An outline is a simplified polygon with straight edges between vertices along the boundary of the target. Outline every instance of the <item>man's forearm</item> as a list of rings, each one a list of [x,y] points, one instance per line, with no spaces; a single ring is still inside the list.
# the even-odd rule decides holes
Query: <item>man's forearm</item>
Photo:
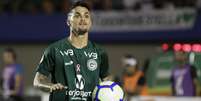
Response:
[[[198,92],[199,94],[198,89],[199,88],[201,87],[198,80],[197,79],[193,79],[194,84],[195,88],[195,92],[197,96]]]
[[[22,81],[22,75],[21,74],[17,74],[16,76],[15,74],[15,87],[11,92],[12,95],[16,95],[20,90],[20,87],[22,84],[21,85]]]
[[[43,91],[47,92],[51,92],[51,89],[50,89],[53,84],[54,83],[51,83],[47,76],[44,75],[39,73],[40,72],[37,72],[34,79],[34,87],[41,89]]]
[[[53,91],[66,89],[69,87],[62,85],[64,84],[58,83],[55,84],[51,83],[51,82],[48,78],[48,77],[44,75],[39,73],[40,72],[37,72],[35,77],[34,80],[34,86],[37,88],[41,89],[42,91],[49,92],[53,92]]]

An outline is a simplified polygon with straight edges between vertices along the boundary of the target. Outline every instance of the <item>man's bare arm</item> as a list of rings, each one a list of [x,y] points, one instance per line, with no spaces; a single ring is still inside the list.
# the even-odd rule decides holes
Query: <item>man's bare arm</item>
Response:
[[[19,92],[21,83],[23,82],[21,82],[22,80],[22,75],[21,74],[17,74],[16,76],[15,74],[15,86],[14,90],[11,90],[11,94],[14,95],[15,95]]]
[[[59,83],[55,84],[51,83],[51,82],[48,77],[38,72],[37,72],[35,76],[34,81],[33,83],[34,87],[41,89],[43,91],[47,92],[51,92],[57,90],[61,90],[65,88],[67,87],[65,87],[61,84]]]

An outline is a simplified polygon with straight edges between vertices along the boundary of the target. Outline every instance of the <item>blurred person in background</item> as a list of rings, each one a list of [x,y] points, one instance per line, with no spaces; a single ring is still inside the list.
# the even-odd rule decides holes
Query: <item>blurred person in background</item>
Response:
[[[133,9],[137,10],[135,9],[140,9],[141,5],[141,0],[123,0],[124,8],[127,10],[135,10]]]
[[[125,91],[126,95],[126,97],[127,101],[130,101],[130,98],[133,96],[139,95],[140,96],[146,96],[147,94],[147,88],[146,83],[145,76],[142,70],[140,70],[138,66],[138,62],[136,58],[131,55],[126,55],[123,59],[123,65],[125,70],[124,70],[122,79],[123,81],[122,83],[124,91]]]
[[[60,10],[63,12],[61,13],[67,14],[69,12],[70,4],[69,0],[62,0],[62,2],[60,4]]]
[[[103,6],[103,10],[108,11],[112,10],[112,0],[102,0]]]
[[[51,0],[43,0],[42,5],[42,9],[43,13],[45,13],[47,15],[52,15],[55,11],[56,7],[55,9],[55,6]]]
[[[110,11],[112,8],[112,0],[94,0],[93,3],[93,9],[97,10],[101,10]],[[115,2],[117,2],[116,0]]]
[[[174,53],[175,60],[177,64],[176,65],[173,69],[171,75],[172,92],[173,95],[176,96],[196,96],[196,86],[198,83],[197,79],[196,68],[188,63],[188,54],[186,52],[180,51],[178,51]]]
[[[21,65],[16,63],[16,61],[17,57],[15,52],[12,48],[8,48],[4,50],[3,55],[3,60],[4,68],[2,73],[3,83],[3,96],[5,100],[6,101],[22,101],[23,91],[23,85],[24,87],[23,80],[23,69]]]

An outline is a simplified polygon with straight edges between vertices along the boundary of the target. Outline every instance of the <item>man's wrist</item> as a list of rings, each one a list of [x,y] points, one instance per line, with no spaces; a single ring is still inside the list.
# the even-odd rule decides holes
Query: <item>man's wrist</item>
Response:
[[[53,90],[51,86],[49,87],[49,91],[51,94]]]

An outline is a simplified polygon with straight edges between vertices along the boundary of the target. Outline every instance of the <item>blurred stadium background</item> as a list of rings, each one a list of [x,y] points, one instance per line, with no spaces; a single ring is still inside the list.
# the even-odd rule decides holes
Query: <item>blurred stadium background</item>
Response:
[[[152,101],[166,101],[168,99],[174,101],[200,101],[201,89],[198,87],[197,97],[182,99],[184,98],[171,97],[171,90],[170,77],[172,66],[174,65],[173,52],[176,50],[182,49],[190,54],[191,58],[189,58],[190,63],[196,67],[200,85],[201,83],[201,15],[201,0],[86,0],[93,9],[93,26],[89,36],[90,36],[90,40],[94,41],[102,45],[108,52],[111,70],[110,68],[111,74],[120,75],[123,70],[121,62],[122,57],[126,54],[131,54],[136,57],[139,62],[139,64],[145,71],[149,94]],[[67,36],[69,30],[66,24],[66,16],[71,3],[75,0],[0,0],[0,54],[6,47],[11,47],[15,49],[18,56],[18,62],[24,66],[25,74],[24,78],[25,80],[25,98],[30,99],[26,101],[37,101],[44,100],[46,93],[43,97],[32,86],[34,71],[38,63],[45,48],[51,43]],[[132,100],[135,101],[144,101],[144,99],[138,97]],[[28,98],[35,97],[32,99]]]

